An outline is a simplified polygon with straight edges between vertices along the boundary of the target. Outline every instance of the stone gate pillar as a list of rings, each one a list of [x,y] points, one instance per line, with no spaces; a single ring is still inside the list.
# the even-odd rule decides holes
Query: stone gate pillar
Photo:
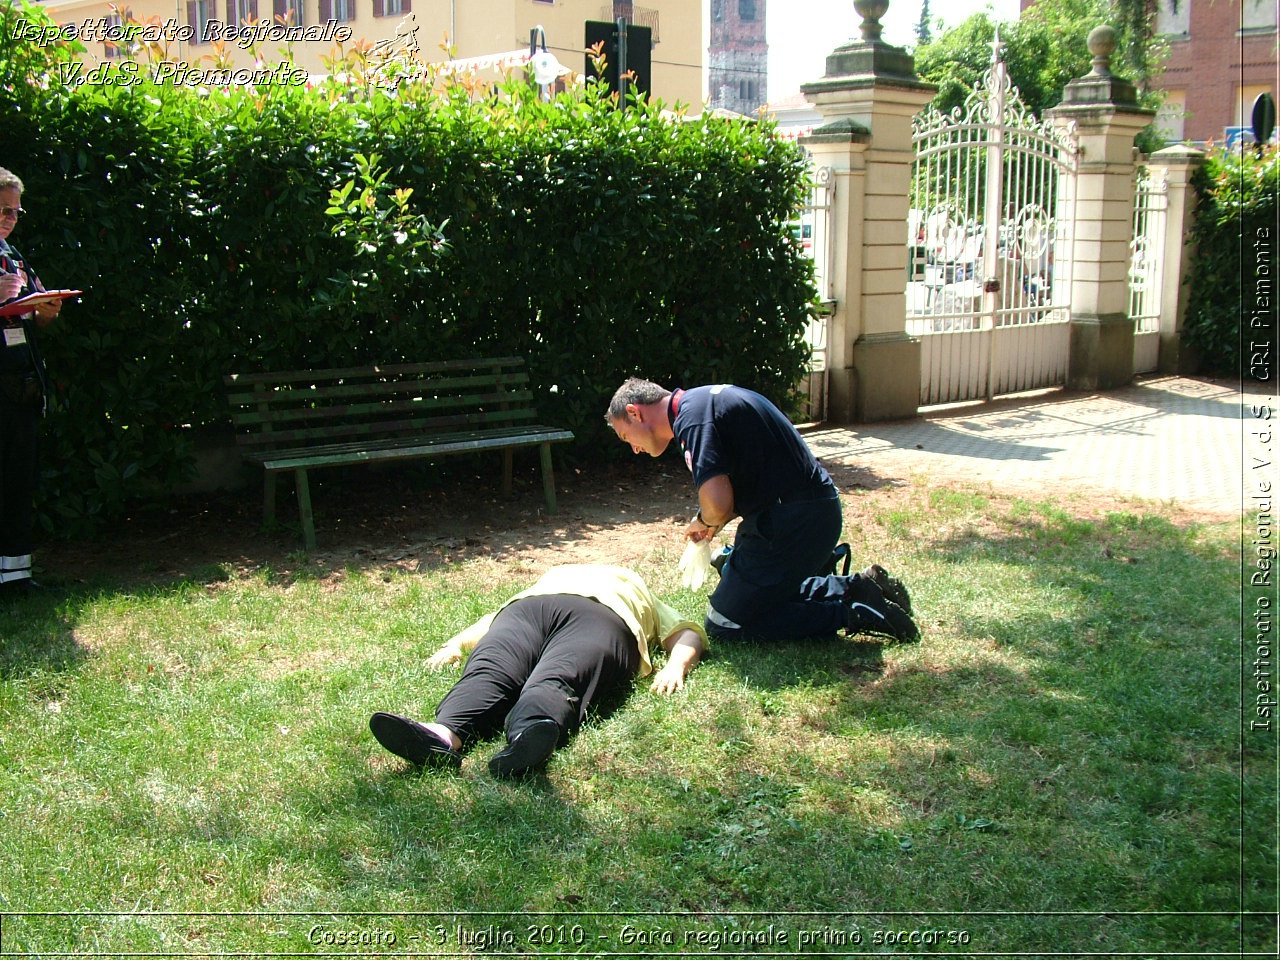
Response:
[[[1167,184],[1167,211],[1165,237],[1159,254],[1163,257],[1162,283],[1160,305],[1158,370],[1163,373],[1195,373],[1198,359],[1187,354],[1193,352],[1182,341],[1189,291],[1190,265],[1196,251],[1194,242],[1189,237],[1197,202],[1197,194],[1191,183],[1192,177],[1205,160],[1205,152],[1183,145],[1175,145],[1153,153],[1148,160],[1148,168],[1153,179],[1160,178]]]
[[[831,242],[834,248],[831,290],[834,305],[828,342],[828,419],[834,422],[862,422],[915,416],[920,402],[920,343],[906,334],[907,225],[912,164],[912,118],[932,97],[936,88],[918,79],[911,55],[882,41],[880,18],[888,8],[888,0],[855,0],[854,6],[862,17],[861,39],[851,41],[827,56],[825,77],[803,86],[801,91],[822,115],[824,123],[800,142],[812,153],[815,166],[831,168],[835,187],[831,217]]]
[[[1111,74],[1108,64],[1116,46],[1116,30],[1102,25],[1089,33],[1088,46],[1094,56],[1092,73],[1067,83],[1062,104],[1045,113],[1057,124],[1075,123],[1080,145],[1079,168],[1075,184],[1076,210],[1071,290],[1072,312],[1067,387],[1084,390],[1109,389],[1125,385],[1133,379],[1134,323],[1128,318],[1128,270],[1134,208],[1134,143],[1137,133],[1151,121],[1155,112],[1138,107],[1133,85]]]

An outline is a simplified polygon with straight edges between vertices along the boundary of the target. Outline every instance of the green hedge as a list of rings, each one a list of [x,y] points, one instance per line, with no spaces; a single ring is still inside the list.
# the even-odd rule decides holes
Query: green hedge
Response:
[[[1198,205],[1191,235],[1199,247],[1191,269],[1185,341],[1198,351],[1204,372],[1232,375],[1249,374],[1242,348],[1246,334],[1250,342],[1266,342],[1274,352],[1273,333],[1269,321],[1264,330],[1242,330],[1241,315],[1248,316],[1256,301],[1255,290],[1260,256],[1266,260],[1269,300],[1274,305],[1278,215],[1277,200],[1280,195],[1280,152],[1273,144],[1259,153],[1251,148],[1235,153],[1220,150],[1211,154],[1192,180],[1198,192]]]
[[[545,418],[575,430],[579,455],[621,450],[601,419],[606,399],[625,376],[637,373],[671,384],[735,381],[786,403],[807,359],[802,330],[813,306],[812,268],[785,228],[802,197],[807,167],[800,150],[753,122],[671,119],[657,103],[620,110],[592,84],[542,103],[524,82],[509,81],[498,96],[479,97],[463,86],[402,85],[398,98],[365,87],[262,87],[235,91],[59,83],[57,65],[75,50],[13,40],[12,20],[44,17],[38,8],[0,7],[0,109],[6,120],[0,163],[24,178],[26,215],[12,238],[49,284],[87,291],[42,338],[56,388],[50,416],[42,508],[48,529],[76,534],[119,512],[129,498],[161,496],[190,474],[196,436],[227,429],[221,378],[226,372],[514,353],[526,355]]]

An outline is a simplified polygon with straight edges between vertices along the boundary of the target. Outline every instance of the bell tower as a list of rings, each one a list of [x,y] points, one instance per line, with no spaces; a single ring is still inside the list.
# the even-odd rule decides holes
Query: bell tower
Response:
[[[711,0],[708,101],[711,108],[720,108],[753,116],[767,101],[766,0]]]

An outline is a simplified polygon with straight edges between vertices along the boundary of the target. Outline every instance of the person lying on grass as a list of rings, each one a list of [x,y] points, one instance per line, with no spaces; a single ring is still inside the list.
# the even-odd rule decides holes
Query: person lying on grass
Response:
[[[370,717],[371,733],[384,748],[415,765],[458,768],[466,748],[506,727],[507,746],[490,760],[489,769],[495,777],[517,777],[540,768],[581,724],[593,702],[623,693],[633,678],[654,672],[649,649],[658,642],[668,654],[667,663],[654,675],[652,690],[665,695],[680,689],[706,649],[706,630],[656,598],[639,575],[625,568],[607,565],[565,565],[551,568],[534,585],[453,637],[426,662],[435,670],[458,662],[471,650],[461,677],[436,708],[434,722],[426,723],[382,711]]]

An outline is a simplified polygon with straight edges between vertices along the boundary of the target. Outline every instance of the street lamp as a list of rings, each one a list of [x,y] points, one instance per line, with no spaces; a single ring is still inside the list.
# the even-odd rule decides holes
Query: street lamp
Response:
[[[535,84],[537,84],[544,99],[549,97],[548,87],[560,76],[568,71],[553,54],[547,50],[545,32],[540,24],[530,30],[530,58],[529,63]],[[538,49],[540,43],[541,50]]]

